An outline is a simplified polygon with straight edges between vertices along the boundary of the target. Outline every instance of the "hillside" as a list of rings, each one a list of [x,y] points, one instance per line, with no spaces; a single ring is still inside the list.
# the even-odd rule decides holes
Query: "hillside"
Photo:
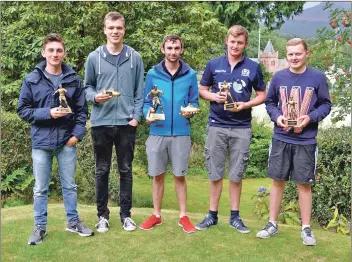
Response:
[[[306,38],[311,37],[315,37],[317,29],[329,26],[329,14],[330,14],[329,10],[323,10],[326,3],[323,2],[318,5],[307,9],[303,11],[300,15],[294,16],[292,20],[287,20],[284,25],[280,28],[279,32],[284,35],[289,35],[301,37]],[[334,2],[334,8],[351,9],[351,2]]]

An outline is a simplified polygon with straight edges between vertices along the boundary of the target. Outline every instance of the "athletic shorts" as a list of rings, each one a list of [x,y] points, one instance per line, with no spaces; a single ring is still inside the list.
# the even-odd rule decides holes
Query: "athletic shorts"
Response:
[[[150,176],[157,176],[167,171],[167,167],[169,160],[171,165],[174,176],[183,176],[187,173],[190,154],[191,152],[191,140],[190,136],[160,136],[150,135],[146,142],[146,150],[148,162],[148,171]]]
[[[298,184],[314,184],[315,178],[315,173],[316,165],[317,161],[318,149],[316,144],[303,145],[293,144],[287,143],[273,138],[269,149],[268,172],[268,177],[269,177],[275,180],[287,181],[291,180]]]
[[[206,132],[205,161],[208,176],[211,181],[216,181],[224,178],[225,172],[226,157],[229,155],[229,179],[234,182],[241,182],[243,175],[246,170],[248,164],[250,152],[250,144],[252,133],[250,128],[226,128],[210,126],[207,126]]]

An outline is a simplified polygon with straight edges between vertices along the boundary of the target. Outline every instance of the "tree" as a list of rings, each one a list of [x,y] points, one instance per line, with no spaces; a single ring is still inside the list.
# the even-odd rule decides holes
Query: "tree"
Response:
[[[282,1],[268,2],[264,1],[228,2],[223,2],[204,2],[203,4],[209,9],[215,12],[221,22],[225,24],[229,27],[236,24],[239,24],[247,28],[248,30],[257,29],[260,21],[264,23],[268,30],[279,29],[286,19],[288,19],[303,12],[303,6],[305,2],[289,1]]]
[[[138,51],[142,56],[146,71],[163,58],[159,49],[163,38],[166,34],[175,33],[182,37],[185,47],[184,60],[197,70],[203,69],[207,60],[222,53],[226,29],[211,11],[205,9],[200,3],[193,2],[57,2],[7,2],[1,1],[1,24],[2,50],[1,54],[2,68],[1,78],[2,104],[3,109],[14,112],[18,97],[23,77],[30,72],[41,59],[42,41],[45,35],[51,32],[56,32],[62,35],[66,45],[67,56],[64,60],[76,70],[82,78],[84,74],[84,63],[89,53],[107,41],[103,31],[103,17],[109,11],[117,10],[125,16],[126,22],[126,37],[124,42]]]
[[[324,72],[329,79],[330,85],[330,93],[334,108],[333,115],[333,120],[337,121],[341,120],[350,113],[351,105],[351,59],[352,55],[351,40],[351,12],[342,9],[336,8],[335,9],[331,3],[326,3],[325,9],[330,8],[330,28],[325,27],[322,29],[317,31],[319,42],[310,49],[309,65],[315,67]]]

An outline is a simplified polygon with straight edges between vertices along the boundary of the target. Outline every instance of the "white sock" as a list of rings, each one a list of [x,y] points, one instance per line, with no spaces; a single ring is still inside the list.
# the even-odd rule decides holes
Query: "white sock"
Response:
[[[155,214],[156,217],[159,218],[162,216],[159,214]]]
[[[270,224],[271,222],[277,229],[277,223],[278,222],[274,221],[269,220]]]
[[[310,228],[310,225],[303,225],[302,223],[302,230],[307,227]]]

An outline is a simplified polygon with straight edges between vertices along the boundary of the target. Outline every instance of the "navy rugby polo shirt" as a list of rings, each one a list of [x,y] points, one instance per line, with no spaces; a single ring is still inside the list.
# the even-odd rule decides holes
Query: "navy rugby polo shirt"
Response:
[[[200,82],[201,85],[211,87],[211,92],[215,93],[220,91],[219,87],[225,80],[230,86],[231,95],[235,102],[246,102],[250,100],[252,94],[252,90],[259,91],[264,91],[266,88],[261,70],[259,64],[243,56],[240,62],[238,62],[232,71],[226,55],[224,55],[210,60],[207,64]],[[211,126],[238,128],[246,128],[251,127],[251,108],[243,110],[239,112],[233,112],[224,110],[224,104],[215,102],[210,102],[210,111],[208,124]],[[227,102],[231,102],[230,97]]]

